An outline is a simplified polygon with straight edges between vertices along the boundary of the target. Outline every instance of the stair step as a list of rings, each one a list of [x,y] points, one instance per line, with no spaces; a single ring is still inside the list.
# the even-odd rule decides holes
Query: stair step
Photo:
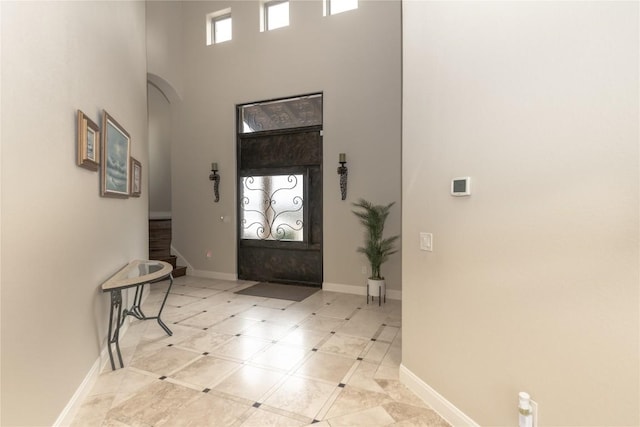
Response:
[[[174,269],[172,274],[174,278],[184,276],[186,275],[187,266],[179,266],[175,268]]]

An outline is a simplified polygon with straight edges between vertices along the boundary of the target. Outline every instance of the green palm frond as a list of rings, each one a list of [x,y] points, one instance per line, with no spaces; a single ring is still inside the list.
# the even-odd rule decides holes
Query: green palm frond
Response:
[[[383,239],[384,226],[391,209],[395,202],[390,203],[387,205],[375,205],[363,199],[360,199],[352,205],[360,210],[352,211],[359,219],[361,224],[365,227],[366,233],[364,246],[356,248],[358,252],[365,254],[371,266],[371,279],[381,279],[380,270],[381,265],[387,260],[389,256],[397,252],[394,246],[399,236],[394,236]]]

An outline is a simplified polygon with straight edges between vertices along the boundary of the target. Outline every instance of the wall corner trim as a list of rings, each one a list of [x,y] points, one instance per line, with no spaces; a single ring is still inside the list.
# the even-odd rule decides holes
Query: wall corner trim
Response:
[[[367,291],[366,285],[359,286],[342,284],[323,282],[322,287],[323,290],[350,294],[366,296]],[[388,299],[398,300],[402,300],[402,291],[399,290],[387,289],[387,294],[386,295]]]
[[[401,382],[416,394],[436,412],[453,426],[456,427],[460,426],[479,427],[481,426],[465,414],[446,399],[402,364],[401,363],[399,374]]]

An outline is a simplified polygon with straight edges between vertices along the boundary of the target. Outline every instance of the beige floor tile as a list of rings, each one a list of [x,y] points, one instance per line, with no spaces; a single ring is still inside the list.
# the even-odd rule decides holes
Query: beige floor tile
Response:
[[[437,413],[431,409],[426,407],[420,407],[395,401],[393,401],[382,405],[387,412],[396,422],[403,421],[420,417],[434,419],[432,420],[437,420],[441,419]]]
[[[325,306],[317,311],[317,314],[327,317],[342,319],[350,318],[354,313],[357,309],[359,305],[354,303],[347,303],[335,302]]]
[[[231,358],[242,361],[246,361],[272,343],[254,337],[234,336],[230,340],[223,344],[218,346],[211,351],[211,355],[224,357],[227,358]]]
[[[398,427],[452,427],[449,423],[443,419],[437,414],[437,413],[433,412],[427,415],[422,415],[391,424],[391,426]]]
[[[241,427],[297,427],[307,425],[307,423],[302,421],[260,409],[254,409],[248,419],[241,424]]]
[[[314,418],[323,420],[312,425],[325,427],[385,425],[449,427],[447,423],[431,410],[399,381],[399,365],[401,358],[401,302],[390,300],[381,306],[366,303],[362,296],[320,291],[301,302],[238,295],[233,292],[256,282],[213,280],[188,276],[176,279],[170,304],[165,307],[163,318],[173,330],[173,336],[168,336],[155,321],[132,321],[120,343],[126,368],[112,371],[108,364],[74,418],[74,426],[99,425],[103,427],[162,426],[198,426],[221,425],[233,427],[258,425],[291,426],[310,425]],[[156,314],[167,286],[166,282],[153,285],[142,308],[149,315]],[[162,375],[169,376],[163,381],[157,379]]]
[[[396,336],[397,336],[400,329],[400,328],[388,326],[385,326],[378,337],[377,338],[378,341],[387,342],[392,342]]]
[[[214,311],[201,312],[185,318],[178,323],[183,326],[188,326],[200,329],[210,328],[214,325],[224,321],[229,318],[228,314],[218,312],[214,310]]]
[[[387,343],[375,341],[373,344],[365,354],[363,357],[365,361],[369,362],[380,363],[384,358],[387,354],[391,345]]]
[[[189,286],[185,286],[175,287],[175,285],[172,289],[172,293],[180,294],[193,297],[200,298],[208,298],[223,291],[210,288],[204,288]]]
[[[204,331],[178,342],[176,345],[186,348],[192,349],[201,352],[211,352],[216,348],[232,339],[233,335],[222,334],[210,331]]]
[[[91,396],[87,399],[84,402],[74,417],[70,427],[100,426],[109,410],[116,395],[111,393],[108,394],[102,394]]]
[[[373,408],[343,416],[329,419],[329,423],[331,427],[342,427],[365,426],[383,426],[391,424],[394,422],[393,418],[380,406],[378,406]]]
[[[249,309],[238,314],[238,317],[241,317],[260,321],[264,320],[268,320],[283,310],[273,308],[258,306],[254,306]]]
[[[131,363],[132,367],[157,374],[158,376],[167,375],[184,365],[194,360],[200,356],[196,353],[172,347],[165,347],[155,352],[145,354],[140,357],[134,357]]]
[[[331,395],[335,387],[322,382],[315,381],[296,377],[290,377],[269,397],[265,400],[264,404],[299,414],[312,418],[317,414]]]
[[[321,341],[330,336],[329,333],[300,328],[296,328],[279,340],[279,343],[306,349],[311,349],[316,347]]]
[[[351,368],[357,361],[352,358],[318,352],[314,352],[312,356],[299,368],[294,372],[298,375],[301,375],[330,382],[337,384],[340,383]]]
[[[180,408],[192,400],[199,396],[200,392],[183,387],[164,381],[155,380],[155,382],[145,387],[127,400],[112,408],[107,414],[106,419],[120,422],[133,426],[151,426],[160,424]]]
[[[330,419],[369,409],[392,401],[389,396],[383,393],[379,393],[366,390],[347,385],[338,397],[328,412],[325,418]]]
[[[260,338],[267,340],[274,341],[279,339],[283,337],[293,330],[294,325],[283,325],[266,321],[255,324],[249,327],[243,331],[243,335],[245,335]]]
[[[198,302],[201,298],[192,297],[192,296],[181,295],[170,293],[166,301],[166,305],[180,307],[185,307],[193,303]]]
[[[205,388],[209,388],[218,383],[232,372],[243,366],[239,363],[225,360],[209,356],[204,356],[177,372],[171,375],[172,378]]]
[[[377,379],[378,384],[382,387],[386,394],[393,400],[420,407],[426,407],[426,404],[398,380],[385,380]]]
[[[262,307],[267,307],[277,309],[285,309],[295,304],[295,301],[285,300],[281,299],[267,298],[267,299],[259,303],[258,305]]]
[[[225,320],[212,326],[209,330],[220,333],[229,334],[234,335],[243,332],[252,326],[259,324],[260,322],[255,320],[238,317],[233,317]]]
[[[339,330],[340,334],[347,335],[355,336],[363,338],[369,339],[373,338],[380,327],[382,323],[373,323],[369,321],[365,320],[355,319],[351,319],[344,324]]]
[[[164,329],[158,324],[156,320],[148,320],[144,322],[149,323],[142,338],[144,341],[153,341],[162,342],[166,344],[174,344],[201,331],[197,329],[180,325],[172,324],[167,325],[172,332],[172,335],[168,335]]]
[[[251,363],[288,371],[297,366],[301,362],[303,358],[309,354],[309,351],[304,349],[276,344],[253,356],[250,360]]]
[[[363,338],[344,336],[339,334],[335,334],[320,347],[321,351],[343,355],[351,357],[355,359],[360,356],[363,351],[371,341]]]
[[[223,381],[214,387],[215,390],[226,393],[253,401],[257,401],[275,385],[285,377],[285,374],[272,370],[245,365]]]
[[[362,389],[375,392],[383,393],[384,391],[380,385],[375,381],[374,377],[378,369],[379,364],[362,361],[347,382],[348,385]],[[397,379],[398,375],[396,375],[396,378],[391,379]]]
[[[207,393],[202,393],[197,398],[187,403],[181,407],[157,424],[157,426],[178,427],[186,426],[193,427],[207,426],[208,427],[218,427],[239,426],[243,418],[243,415],[249,411],[251,407]]]
[[[272,321],[280,323],[295,324],[299,324],[301,323],[312,315],[313,310],[303,309],[298,308],[298,306],[293,306],[295,307],[290,307],[284,310],[281,310],[272,317],[271,320]]]
[[[394,344],[390,346],[382,361],[382,365],[389,366],[393,366],[395,367],[400,365],[401,361],[401,346],[397,345]]]
[[[389,366],[379,365],[374,375],[374,379],[399,380],[399,366]]]
[[[301,328],[314,330],[322,332],[330,332],[338,330],[345,322],[345,320],[343,320],[326,317],[319,315],[315,315],[310,317],[299,325]]]
[[[124,377],[120,387],[117,392],[112,405],[113,407],[130,398],[145,387],[147,387],[158,379],[157,375],[149,374],[145,374],[140,372],[136,372],[135,368],[131,368],[129,369],[125,368],[126,374]]]

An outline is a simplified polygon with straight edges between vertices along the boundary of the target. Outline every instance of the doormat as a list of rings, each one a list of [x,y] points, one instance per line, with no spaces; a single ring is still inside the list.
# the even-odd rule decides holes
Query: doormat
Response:
[[[273,298],[299,302],[305,299],[320,290],[322,288],[316,287],[294,285],[289,285],[267,282],[261,282],[255,285],[236,292],[236,294],[248,295],[262,297]]]

